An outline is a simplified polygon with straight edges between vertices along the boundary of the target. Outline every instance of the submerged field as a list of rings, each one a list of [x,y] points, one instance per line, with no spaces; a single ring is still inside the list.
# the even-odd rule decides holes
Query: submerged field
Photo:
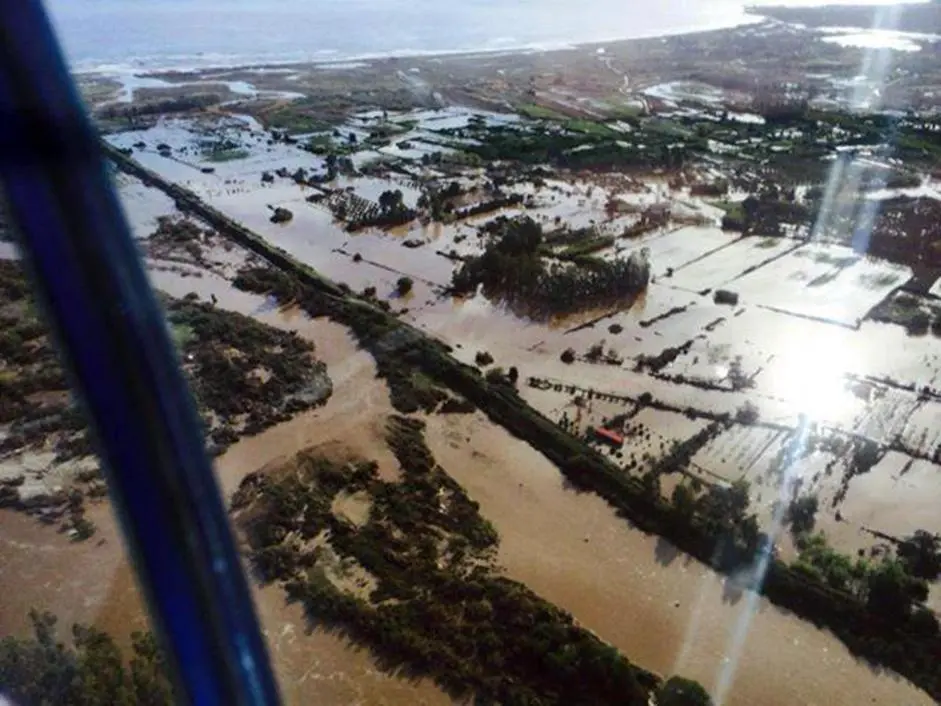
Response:
[[[216,208],[261,233],[268,241],[356,291],[365,291],[454,347],[456,356],[472,363],[477,352],[487,350],[501,367],[517,366],[523,376],[555,378],[582,388],[636,398],[643,392],[707,414],[733,413],[747,402],[756,406],[760,418],[787,430],[806,417],[838,434],[861,435],[884,447],[895,446],[930,462],[939,442],[928,432],[937,362],[933,364],[932,335],[912,339],[897,325],[870,321],[870,313],[912,278],[906,264],[873,258],[840,243],[782,236],[759,220],[752,234],[720,229],[711,200],[662,177],[551,170],[538,176],[513,176],[493,163],[466,160],[469,130],[486,142],[488,131],[517,130],[515,118],[458,109],[355,114],[329,132],[296,135],[286,142],[245,117],[165,121],[153,128],[116,134],[108,139],[162,176],[187,186]],[[546,234],[546,259],[589,257],[608,262],[644,250],[654,280],[639,299],[564,317],[536,320],[484,290],[455,300],[446,293],[461,262],[484,253],[487,241],[482,233],[497,217],[531,217]],[[446,185],[455,192],[442,223],[413,219],[387,229],[378,225],[353,232],[337,217],[336,198],[355,198],[359,208],[377,207],[384,192],[400,192],[404,209],[426,208],[427,195]],[[761,478],[759,457],[768,440],[745,435],[729,450],[705,448],[696,459],[716,478]],[[205,146],[223,141],[241,155],[219,163]],[[356,171],[333,175],[337,155],[350,157]],[[149,198],[132,182],[121,188],[136,205]],[[866,526],[893,535],[904,534],[903,528],[871,521]],[[820,512],[857,524],[835,503]],[[488,211],[485,205],[517,194],[520,202]],[[737,295],[734,305],[713,301],[718,289]],[[289,209],[292,219],[271,223],[274,208]],[[159,209],[160,194],[152,189],[154,204],[131,212]],[[575,362],[564,365],[558,358],[571,348]],[[402,277],[412,282],[406,294],[398,288]],[[684,224],[693,212],[698,225]],[[563,409],[562,399],[547,408]]]
[[[240,509],[279,513],[257,491],[315,457],[334,465],[302,479],[319,524],[247,539],[276,583],[257,592],[269,639],[293,699],[303,700],[305,680],[336,681],[332,703],[371,702],[384,685],[373,663],[315,628],[331,659],[311,668],[301,612],[281,606],[283,586],[297,597],[327,596],[350,637],[379,651],[378,625],[387,619],[399,627],[385,636],[406,649],[423,680],[395,692],[388,703],[444,703],[447,689],[488,695],[573,688],[565,678],[545,684],[499,631],[486,636],[527,685],[502,681],[485,659],[454,668],[478,613],[496,601],[530,610],[542,597],[558,605],[553,630],[569,631],[588,652],[601,647],[582,625],[647,669],[696,677],[725,703],[791,703],[823,698],[839,703],[917,703],[928,698],[909,684],[872,673],[836,639],[752,593],[751,566],[724,578],[721,558],[700,562],[627,524],[596,496],[571,492],[589,453],[599,452],[622,490],[642,487],[646,504],[670,508],[681,547],[695,520],[724,530],[760,558],[790,562],[787,570],[852,595],[854,611],[918,529],[941,534],[931,512],[939,497],[941,397],[941,308],[933,294],[941,269],[925,233],[902,247],[896,237],[933,216],[936,183],[919,160],[886,162],[868,146],[890,128],[910,137],[926,127],[912,117],[895,124],[825,112],[799,116],[789,128],[749,112],[722,110],[724,95],[702,82],[664,82],[646,88],[638,111],[599,121],[534,104],[519,115],[458,107],[330,111],[312,121],[313,105],[287,95],[242,115],[236,109],[143,121],[107,135],[107,141],[161,179],[186,188],[206,206],[354,294],[338,311],[233,244],[232,234],[194,214],[192,206],[121,172],[117,186],[155,286],[188,303],[171,305],[174,334],[196,366],[210,348],[238,368],[257,408],[234,408],[243,396],[200,387],[212,433],[229,448],[216,465],[227,498],[249,477]],[[589,446],[555,463],[481,413],[441,375],[455,361],[475,367],[469,379],[508,408],[530,406]],[[464,579],[476,561],[491,604],[469,603],[468,621],[407,589],[411,582],[438,592],[446,563]],[[393,410],[424,421],[435,483],[390,451],[388,428]],[[215,309],[239,311],[280,330],[260,350],[240,350],[261,333],[239,318],[239,341],[201,339],[198,325]],[[323,410],[300,411],[315,404],[300,369],[311,340],[336,388]],[[915,582],[901,622],[941,607],[937,586]],[[502,540],[474,548],[500,554],[455,558],[455,547],[490,520]],[[55,482],[44,456],[5,458]],[[346,477],[350,460],[378,462],[366,481]],[[436,636],[421,623],[440,619],[456,626],[452,637]],[[394,539],[412,529],[425,538],[416,550]],[[741,510],[721,505],[732,496],[753,514],[725,526]],[[410,516],[402,482],[425,503]],[[445,346],[411,340],[408,324]],[[132,590],[122,585],[127,614],[138,613]],[[854,643],[857,653],[881,655],[879,645]],[[284,352],[295,364],[282,371],[271,363]],[[25,570],[15,541],[4,550]],[[499,573],[528,587],[506,590]],[[868,249],[858,233],[875,222]],[[893,186],[918,181],[914,197]],[[454,526],[447,509],[460,510],[463,526]],[[631,683],[625,661],[612,672]],[[65,604],[47,585],[41,597]],[[116,528],[99,512],[109,540]]]

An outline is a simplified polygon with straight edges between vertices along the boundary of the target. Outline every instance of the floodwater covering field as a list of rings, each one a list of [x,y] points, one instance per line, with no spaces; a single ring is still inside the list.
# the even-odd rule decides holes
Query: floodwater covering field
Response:
[[[413,159],[402,170],[350,175],[315,187],[269,172],[325,174],[327,161],[273,137],[250,119],[209,117],[199,120],[162,120],[156,127],[107,137],[149,169],[192,190],[208,203],[326,275],[359,291],[369,287],[407,320],[452,345],[457,358],[472,365],[478,352],[488,351],[499,366],[520,368],[522,397],[552,418],[579,416],[583,427],[625,413],[646,435],[628,439],[628,446],[653,456],[701,431],[708,422],[682,413],[735,415],[747,402],[756,406],[761,424],[735,424],[697,452],[691,466],[707,482],[749,481],[754,511],[767,521],[773,503],[788,491],[774,470],[791,431],[807,419],[841,436],[856,434],[883,445],[899,440],[921,459],[910,462],[888,455],[866,474],[851,479],[837,503],[838,479],[822,472],[833,459],[824,453],[808,454],[791,473],[821,493],[820,525],[838,548],[851,551],[873,544],[865,529],[901,536],[918,529],[940,530],[929,514],[941,499],[931,456],[940,445],[941,401],[934,392],[919,400],[919,389],[941,379],[941,363],[930,336],[911,339],[900,326],[867,320],[869,311],[911,277],[909,269],[861,256],[841,246],[724,231],[713,225],[668,225],[634,238],[620,234],[636,220],[608,210],[611,200],[657,203],[666,199],[708,209],[710,204],[665,186],[662,179],[628,185],[602,177],[557,175],[540,186],[514,186],[528,201],[514,208],[444,224],[415,222],[397,229],[348,232],[321,200],[326,189],[342,189],[374,203],[385,190],[400,190],[407,205],[417,204],[426,172],[418,163],[426,148],[403,147],[384,154]],[[728,690],[727,704],[815,702],[858,703],[870,693],[884,703],[920,703],[921,695],[899,680],[875,675],[851,659],[842,646],[814,628],[759,601],[746,652],[729,682],[726,639],[753,600],[721,600],[727,588],[709,569],[677,560],[657,562],[657,541],[629,529],[594,499],[571,495],[546,459],[502,435],[496,427],[445,428],[436,420],[429,441],[500,529],[507,572],[553,600],[647,667],[699,677],[710,688]],[[460,299],[445,294],[458,258],[480,254],[484,245],[476,229],[499,215],[529,215],[547,228],[560,223],[573,228],[596,227],[616,242],[598,255],[606,259],[645,247],[656,279],[636,300],[552,320],[529,319],[481,291]],[[283,316],[262,299],[232,290],[228,279],[242,261],[232,255],[221,270],[201,273],[190,263],[150,263],[155,285],[179,297],[191,291],[269,322]],[[238,445],[219,463],[224,486],[230,492],[243,475],[316,441],[317,416],[303,416]],[[386,409],[388,401],[374,398],[374,369],[345,342],[300,317],[279,324],[308,331],[327,354],[332,378],[351,384],[340,411],[356,420],[357,409]],[[160,215],[179,215],[164,194],[123,176],[117,182],[136,235],[144,241]],[[434,130],[459,127],[473,119],[472,111],[453,109],[390,116],[407,127],[397,139],[414,145],[440,138]],[[520,480],[493,477],[479,458],[481,438],[501,451],[490,461],[509,462]],[[553,531],[533,532],[539,512],[568,518]],[[363,131],[383,116],[360,115],[340,132]],[[532,389],[523,385],[529,377],[554,380],[560,389]],[[716,289],[729,289],[740,297],[734,305],[713,301]],[[635,405],[644,392],[676,411]],[[616,400],[575,403],[589,391],[614,395]],[[293,212],[289,223],[271,223],[271,214],[279,206]],[[415,281],[409,295],[396,294],[396,281],[406,275]],[[519,485],[521,515],[514,519],[507,505]],[[482,179],[482,170],[470,167],[459,177],[471,184]],[[354,424],[336,428],[336,436],[357,435]],[[278,640],[296,633],[285,617]],[[648,362],[675,348],[656,368]],[[600,346],[604,361],[588,355]],[[570,348],[575,362],[559,359]]]
[[[941,378],[941,362],[928,339],[911,339],[897,326],[866,321],[868,312],[912,275],[908,269],[863,256],[843,246],[756,235],[746,238],[708,226],[683,226],[656,230],[639,238],[618,238],[619,222],[633,222],[605,208],[612,200],[647,205],[672,202],[712,208],[684,190],[674,193],[659,179],[626,185],[613,179],[551,178],[541,187],[511,187],[532,201],[528,206],[451,223],[349,234],[323,205],[306,201],[317,189],[280,177],[263,184],[262,173],[303,168],[316,175],[325,172],[325,160],[271,137],[251,118],[210,118],[199,123],[169,119],[147,130],[109,136],[114,145],[135,148],[134,157],[147,167],[194,190],[208,202],[307,263],[358,291],[371,286],[412,322],[455,346],[455,355],[471,363],[477,350],[488,350],[501,366],[515,365],[526,375],[543,373],[591,388],[596,385],[609,391],[648,390],[707,411],[734,411],[748,398],[767,418],[794,425],[802,414],[887,444],[899,433],[909,447],[929,455],[940,441],[922,429],[932,417],[929,407],[909,421],[906,415],[916,407],[912,393],[888,388],[880,380],[923,386]],[[549,322],[527,320],[481,294],[459,301],[442,295],[457,264],[443,254],[474,255],[482,248],[475,229],[497,215],[527,214],[548,227],[561,223],[575,229],[592,225],[616,237],[614,248],[600,254],[607,258],[646,247],[657,282],[632,304]],[[392,114],[387,121],[405,126],[400,138],[412,144],[441,141],[437,130],[464,126],[474,119],[498,123],[509,118],[459,109]],[[346,176],[327,186],[349,190],[373,202],[384,189],[400,189],[407,204],[416,202],[424,169],[412,160],[401,170],[370,177]],[[568,347],[581,356],[598,344],[623,363],[614,367],[579,361],[567,367],[557,357]],[[669,348],[684,348],[656,375],[662,382],[629,370],[643,356],[655,356]],[[123,185],[130,211],[151,214],[165,204],[144,204],[139,187]],[[227,161],[215,161],[204,145],[226,140],[239,152]],[[348,129],[362,133],[387,116],[375,112],[352,117]],[[874,381],[876,392],[863,398],[847,389],[854,376]],[[714,304],[711,293],[721,287],[739,295],[737,306]],[[404,299],[394,293],[396,280],[403,275],[414,279],[415,289]],[[274,207],[290,208],[295,218],[283,225],[269,222]],[[732,391],[729,374],[734,369],[748,380],[745,390]],[[473,182],[481,171],[470,167],[461,178]],[[160,155],[157,144],[171,146],[171,156]],[[684,381],[715,389],[684,387]]]

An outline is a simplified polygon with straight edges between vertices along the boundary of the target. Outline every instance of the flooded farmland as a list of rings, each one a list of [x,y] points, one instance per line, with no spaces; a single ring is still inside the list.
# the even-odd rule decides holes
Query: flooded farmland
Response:
[[[24,635],[29,628],[28,612],[32,607],[57,614],[64,634],[73,623],[93,624],[115,636],[121,644],[128,644],[130,632],[150,628],[124,549],[123,542],[108,503],[93,505],[89,513],[97,529],[93,540],[79,544],[32,518],[11,510],[0,510],[0,590],[11,596],[0,613],[0,635]],[[256,436],[241,440],[216,460],[216,471],[226,498],[248,473],[285,460],[302,450],[324,444],[340,445],[352,453],[379,460],[388,469],[396,464],[384,442],[384,419],[392,411],[385,386],[375,381],[375,366],[367,353],[358,350],[344,327],[267,307],[263,298],[237,292],[217,278],[213,287],[201,290],[204,297],[215,293],[221,303],[275,326],[295,331],[316,343],[337,390],[326,407],[299,415]],[[368,652],[350,645],[347,639],[309,625],[299,606],[288,605],[280,587],[255,587],[253,593],[285,704],[307,704],[313,687],[320,702],[332,706],[383,704],[389,706],[452,704],[452,700],[428,681],[401,679],[382,671]],[[157,285],[173,290],[174,284],[198,291],[211,277],[183,278],[173,273],[151,273]],[[19,589],[25,580],[32,588],[27,593]]]
[[[477,416],[467,421],[436,417],[429,420],[431,446],[437,458],[468,491],[501,534],[500,560],[509,577],[523,582],[548,599],[571,611],[579,621],[646,666],[666,674],[682,673],[701,682],[713,693],[723,693],[726,704],[929,704],[932,700],[900,679],[874,671],[851,656],[843,645],[831,636],[740,590],[696,561],[689,560],[666,543],[631,528],[599,499],[565,489],[561,475],[544,457]],[[740,629],[744,640],[737,642]]]
[[[912,279],[912,268],[859,254],[848,245],[718,227],[731,204],[700,196],[658,175],[617,179],[607,175],[539,172],[498,189],[507,175],[487,164],[446,165],[429,159],[465,139],[447,131],[500,119],[492,114],[453,110],[353,116],[332,134],[285,138],[244,117],[205,116],[196,120],[160,120],[155,127],[118,133],[107,138],[150,170],[188,189],[271,244],[451,346],[454,357],[497,379],[515,369],[521,398],[555,422],[571,424],[626,474],[640,475],[700,436],[683,467],[665,475],[658,491],[667,499],[680,487],[744,485],[761,529],[769,532],[773,551],[795,560],[797,545],[781,533],[779,506],[812,492],[819,502],[815,523],[837,550],[854,555],[921,529],[941,534],[931,509],[940,501],[941,358],[930,322],[918,334],[873,313]],[[547,458],[478,415],[428,417],[428,440],[437,458],[478,503],[501,535],[500,562],[507,576],[526,584],[647,669],[697,678],[722,704],[844,703],[921,704],[930,700],[906,681],[858,662],[835,637],[781,610],[658,539],[633,529],[597,497],[573,492]],[[152,234],[163,216],[207,226],[181,213],[163,193],[122,175],[118,186],[156,287],[179,298],[190,295],[312,339],[337,389],[329,403],[234,444],[216,463],[222,489],[228,497],[248,474],[283,462],[301,450],[325,446],[379,461],[381,473],[395,475],[396,463],[383,440],[385,418],[394,411],[386,385],[376,381],[376,364],[344,327],[231,287],[237,271],[262,262],[204,232],[199,253],[155,250]],[[541,227],[539,255],[553,272],[595,268],[637,254],[649,263],[649,283],[640,293],[562,315],[535,315],[512,297],[484,285],[452,297],[452,277],[468,262],[487,253],[501,219],[528,218]],[[308,683],[326,684],[326,703],[445,703],[447,698],[433,685],[395,680],[377,670],[370,656],[319,630],[308,636],[298,608],[285,606],[280,592],[268,587],[255,593],[288,698],[300,703]],[[105,545],[84,545],[75,558],[117,576],[108,595],[91,594],[87,568],[35,569],[36,599],[62,611],[63,620],[105,620],[109,630],[144,623],[112,520],[97,517]],[[17,540],[6,543],[8,578],[28,570],[28,551],[66,552],[4,516]],[[87,605],[71,610],[51,587],[64,571],[74,572],[74,588],[89,593]],[[458,195],[445,222],[428,222],[426,204],[447,189]],[[325,143],[342,147],[343,170],[311,151]],[[591,435],[598,428],[624,434],[624,448],[609,448]],[[402,218],[393,225],[351,219],[350,212]],[[873,457],[862,472],[854,464],[860,448]],[[394,138],[380,146],[370,133],[389,130]],[[939,609],[936,586],[926,604]],[[3,627],[21,633],[22,622]]]

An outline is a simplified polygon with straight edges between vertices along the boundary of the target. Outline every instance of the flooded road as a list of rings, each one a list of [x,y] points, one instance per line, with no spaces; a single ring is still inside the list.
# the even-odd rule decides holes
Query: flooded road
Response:
[[[752,600],[729,587],[723,577],[678,552],[666,542],[632,529],[597,496],[565,490],[559,472],[539,453],[478,416],[468,417],[431,417],[428,422],[428,441],[439,463],[479,502],[482,515],[494,523],[501,537],[500,561],[508,577],[522,582],[548,600],[570,611],[581,623],[623,651],[631,660],[665,675],[678,674],[698,680],[713,693],[727,689],[723,703],[736,706],[805,704],[854,706],[865,703],[907,705],[934,703],[928,696],[897,676],[879,672],[856,660],[834,636],[777,609],[763,599]],[[742,633],[744,640],[736,651],[735,634]]]

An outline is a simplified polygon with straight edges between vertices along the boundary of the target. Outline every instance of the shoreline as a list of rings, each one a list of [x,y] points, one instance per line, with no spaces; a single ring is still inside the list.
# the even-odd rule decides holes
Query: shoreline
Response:
[[[628,37],[601,38],[583,41],[556,43],[552,42],[534,43],[489,49],[472,48],[444,50],[413,50],[407,49],[357,54],[327,59],[308,58],[288,61],[268,60],[213,64],[200,66],[152,67],[134,67],[128,64],[122,69],[102,70],[105,66],[122,66],[116,62],[100,62],[96,67],[75,69],[69,66],[75,78],[113,79],[125,77],[193,77],[215,72],[278,70],[288,71],[306,68],[319,68],[325,70],[344,70],[356,68],[367,68],[376,63],[413,59],[425,61],[463,59],[469,60],[568,52],[588,48],[621,45],[629,43],[723,32],[764,24],[777,23],[773,19],[747,11],[735,22],[695,28],[689,27]],[[346,66],[360,63],[363,66]]]

